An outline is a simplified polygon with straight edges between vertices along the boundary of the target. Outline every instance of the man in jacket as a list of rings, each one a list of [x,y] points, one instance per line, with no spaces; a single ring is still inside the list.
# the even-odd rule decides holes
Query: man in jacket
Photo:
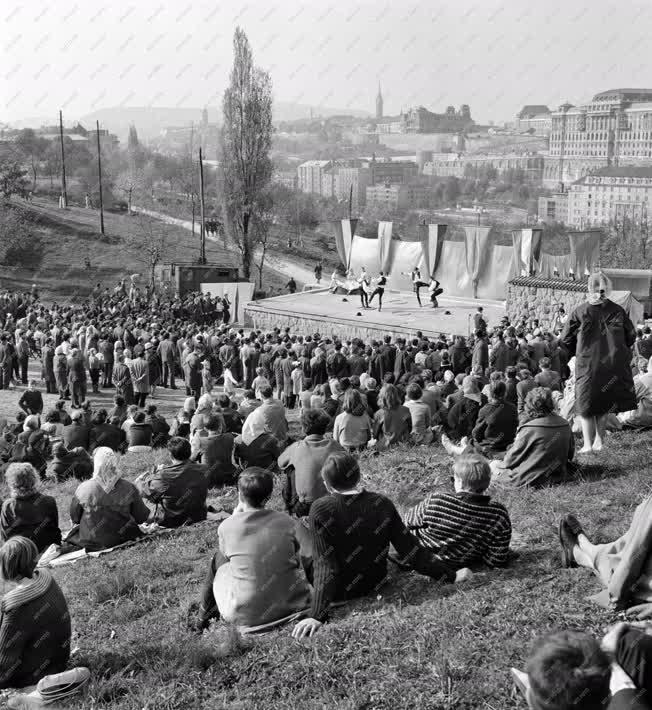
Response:
[[[88,452],[90,448],[90,428],[82,423],[82,413],[79,409],[71,413],[72,423],[63,428],[62,438],[64,446],[69,450],[79,447],[83,448]]]
[[[72,348],[68,360],[68,379],[72,397],[73,407],[79,408],[86,398],[87,383],[85,363],[82,353],[76,348]]]
[[[176,344],[172,342],[170,336],[167,332],[163,334],[163,338],[158,346],[157,351],[162,363],[162,386],[165,388],[177,389],[175,382],[175,361],[177,353],[177,349]]]

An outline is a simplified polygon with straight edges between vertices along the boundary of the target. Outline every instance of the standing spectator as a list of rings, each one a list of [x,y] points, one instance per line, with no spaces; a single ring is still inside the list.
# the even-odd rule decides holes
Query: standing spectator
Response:
[[[55,351],[54,364],[54,368],[56,385],[60,399],[62,400],[70,398],[67,396],[68,390],[68,359],[59,345]]]
[[[113,380],[116,390],[116,395],[121,396],[128,405],[134,401],[134,393],[130,370],[126,364],[124,355],[121,353],[116,355],[115,363],[112,374]]]
[[[316,282],[319,285],[321,281],[323,269],[321,260],[316,265],[314,269],[314,273]]]
[[[68,379],[72,396],[72,401],[73,407],[80,408],[86,397],[86,389],[87,383],[85,362],[82,354],[78,348],[72,348],[70,356],[68,359]]]
[[[56,394],[57,392],[54,364],[54,346],[52,338],[47,338],[41,352],[41,356],[43,377],[46,387],[46,392],[49,394]]]
[[[18,365],[20,369],[20,380],[23,385],[27,385],[28,379],[28,366],[30,350],[30,346],[24,331],[20,330],[18,336],[16,343],[16,354]]]
[[[175,378],[175,367],[177,355],[177,350],[176,345],[172,340],[169,333],[165,332],[162,337],[163,338],[159,344],[157,351],[162,363],[162,387],[167,388],[176,389]]]
[[[149,373],[149,367],[142,354],[139,353],[129,364],[129,368],[135,396],[135,402],[138,407],[144,408],[150,388]]]

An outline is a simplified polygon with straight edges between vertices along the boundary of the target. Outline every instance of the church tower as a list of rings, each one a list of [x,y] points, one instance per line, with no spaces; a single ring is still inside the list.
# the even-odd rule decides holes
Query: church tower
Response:
[[[376,98],[376,119],[380,119],[383,118],[383,99],[381,91],[380,81],[378,87],[378,92]]]

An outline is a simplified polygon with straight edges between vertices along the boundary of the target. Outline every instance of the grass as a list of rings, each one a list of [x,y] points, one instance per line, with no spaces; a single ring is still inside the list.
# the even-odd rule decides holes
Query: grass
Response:
[[[479,571],[465,588],[439,587],[419,574],[391,572],[391,581],[377,597],[361,600],[335,612],[332,620],[312,641],[294,642],[287,627],[260,637],[243,639],[230,626],[218,624],[200,638],[185,631],[188,606],[197,596],[209,561],[217,546],[217,527],[209,523],[170,534],[97,559],[53,570],[70,604],[74,630],[75,664],[90,666],[93,676],[87,694],[73,703],[76,708],[172,710],[212,708],[246,709],[335,708],[345,710],[404,708],[508,710],[524,706],[512,693],[508,668],[523,665],[532,641],[541,634],[558,629],[578,629],[599,634],[615,617],[586,600],[600,585],[587,570],[561,570],[555,528],[560,515],[573,510],[597,542],[614,539],[626,530],[636,505],[652,490],[649,467],[652,433],[610,435],[608,449],[596,464],[584,466],[576,482],[537,491],[491,491],[510,511],[514,528],[513,548],[520,554],[518,560],[505,570]],[[431,490],[450,490],[450,464],[439,447],[404,447],[378,455],[363,454],[362,463],[366,487],[387,493],[403,511]],[[77,482],[45,485],[45,490],[58,500],[62,527],[66,529],[67,507]],[[163,453],[123,458],[124,476],[132,478],[164,457]],[[234,502],[235,489],[211,490],[211,503]],[[0,411],[10,411],[17,394],[0,391]],[[271,505],[282,510],[278,484]],[[173,412],[180,398],[163,406]]]

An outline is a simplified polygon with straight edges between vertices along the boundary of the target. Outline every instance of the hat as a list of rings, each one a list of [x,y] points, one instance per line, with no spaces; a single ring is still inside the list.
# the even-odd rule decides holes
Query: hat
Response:
[[[70,416],[72,421],[79,419],[81,419],[82,415],[82,414],[81,410],[75,410],[71,412]]]
[[[147,342],[144,347],[146,351],[152,348],[153,346],[152,342]]]
[[[38,683],[35,690],[29,693],[17,695],[9,700],[8,705],[14,708],[31,707],[34,701],[39,702],[39,706],[51,704],[66,698],[80,691],[89,682],[91,674],[89,669],[84,667],[78,667],[64,672],[43,677]]]

